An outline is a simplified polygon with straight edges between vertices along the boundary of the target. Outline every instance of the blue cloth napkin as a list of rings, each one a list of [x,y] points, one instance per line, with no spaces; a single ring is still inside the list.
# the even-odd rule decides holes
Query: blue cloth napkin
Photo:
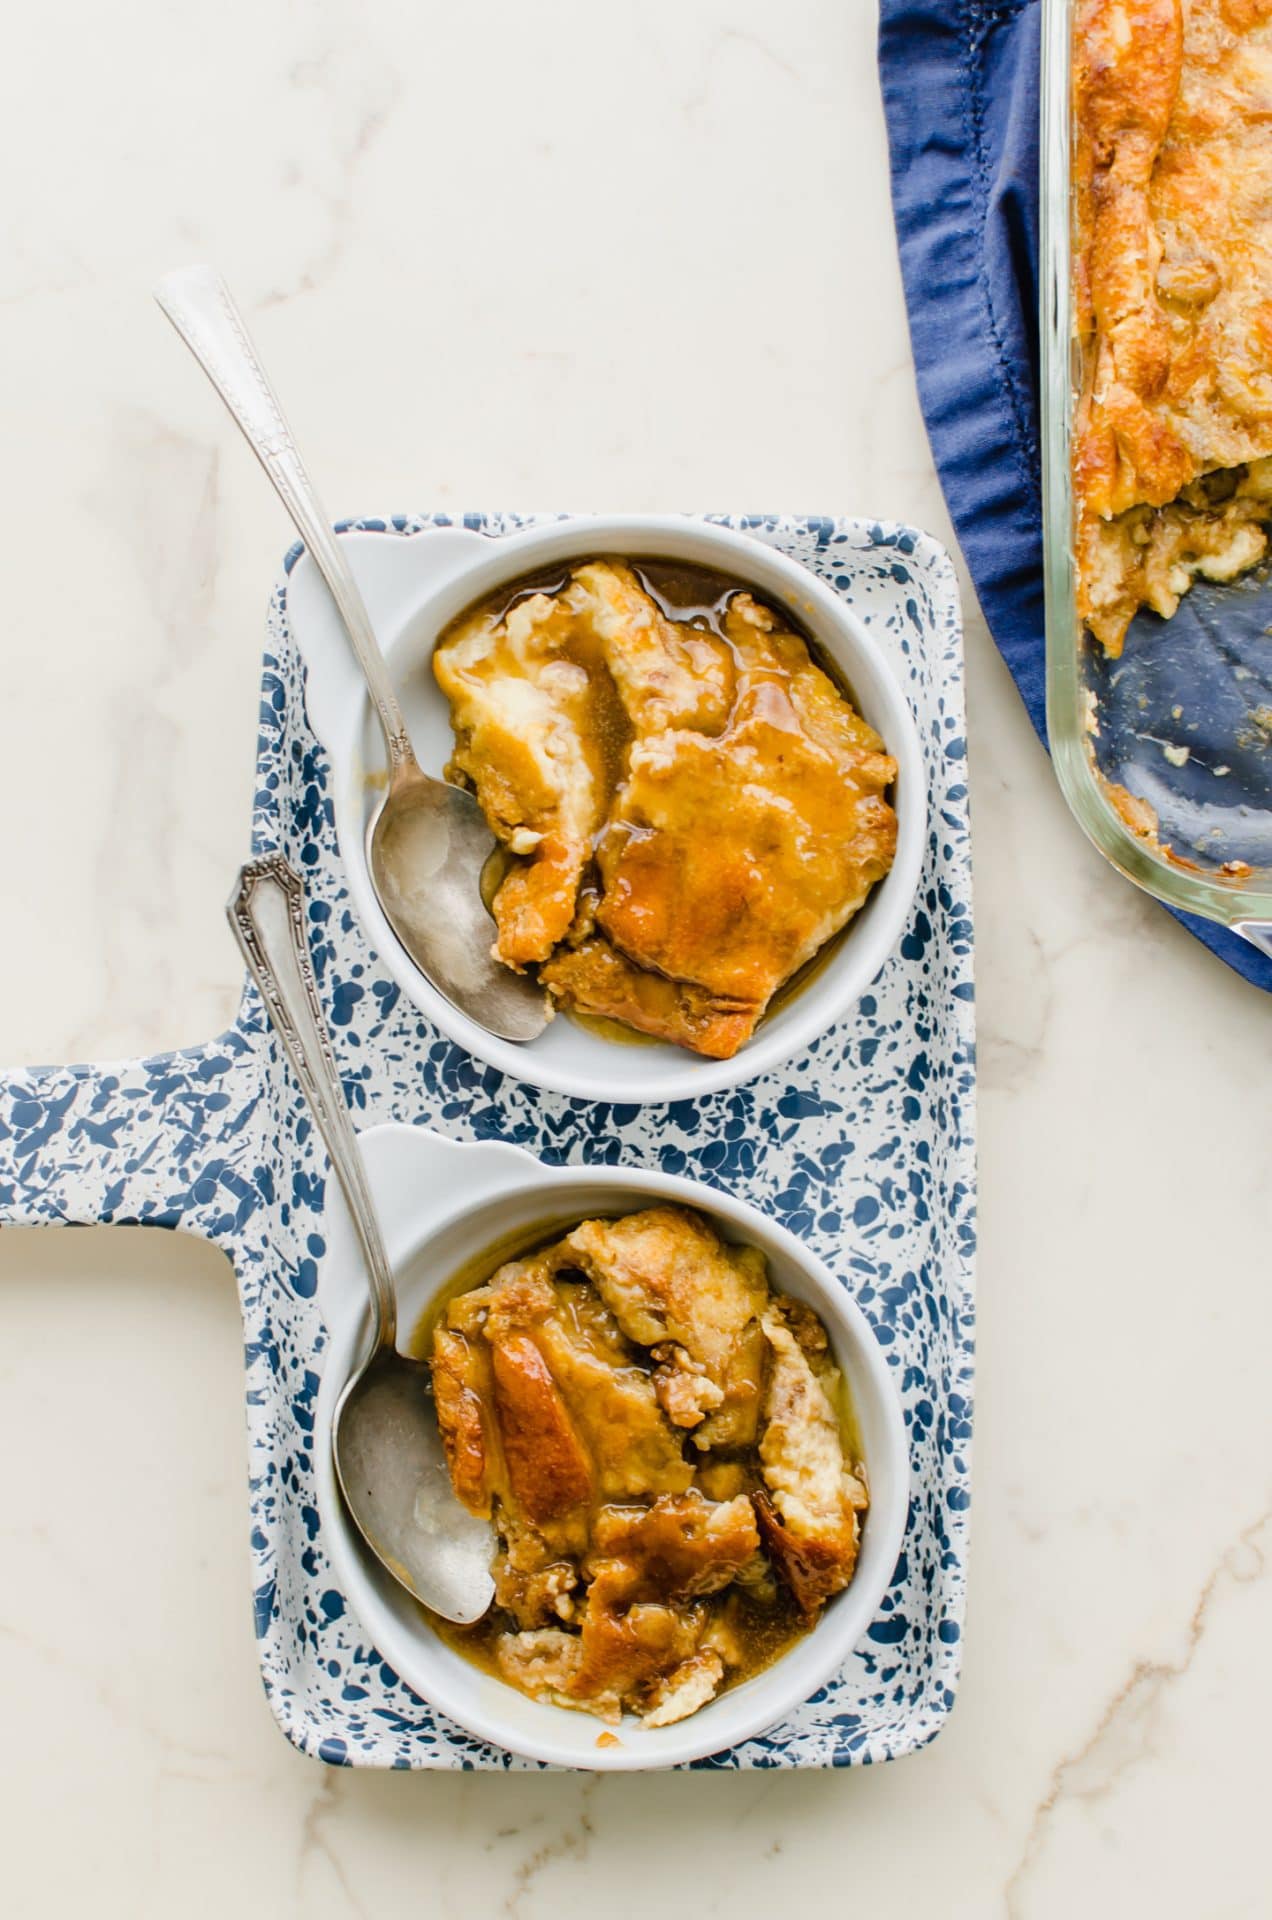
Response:
[[[1041,739],[1046,740],[1037,338],[1040,5],[1037,0],[880,0],[879,62],[890,146],[893,202],[920,398],[947,505],[993,638],[1010,669]],[[1176,916],[1219,957],[1250,981],[1272,991],[1272,963],[1239,937],[1205,920],[1181,914]]]

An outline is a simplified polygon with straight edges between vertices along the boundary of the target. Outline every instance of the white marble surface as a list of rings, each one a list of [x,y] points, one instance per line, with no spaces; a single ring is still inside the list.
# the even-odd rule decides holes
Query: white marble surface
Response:
[[[1266,1152],[1272,1037],[1268,1005],[1105,869],[1072,826],[1004,671],[968,607],[981,1026],[983,1237],[971,1613],[961,1702],[945,1735],[912,1761],[863,1775],[632,1779],[385,1777],[321,1771],[282,1742],[259,1694],[248,1598],[239,1336],[228,1267],[202,1245],[131,1233],[6,1233],[0,1243],[0,1686],[4,1912],[25,1916],[582,1915],[856,1909],[925,1918],[1264,1914],[1271,1480],[1266,1421],[1272,1219]],[[473,504],[825,509],[900,516],[948,533],[916,405],[892,240],[869,0],[645,0],[641,3],[228,0],[211,15],[150,0],[70,1],[15,17],[0,78],[5,194],[0,281],[0,540],[9,610],[0,771],[6,814],[0,1060],[101,1056],[200,1039],[232,1016],[237,971],[221,905],[246,844],[263,605],[289,530],[147,295],[160,270],[210,256],[236,285],[335,512]]]

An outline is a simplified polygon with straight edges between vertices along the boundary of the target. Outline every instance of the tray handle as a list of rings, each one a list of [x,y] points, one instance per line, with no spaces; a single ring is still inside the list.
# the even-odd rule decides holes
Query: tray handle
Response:
[[[142,1224],[182,1229],[212,1239],[231,1238],[247,1210],[254,1212],[250,1118],[260,1100],[259,1067],[250,1033],[238,1025],[205,1046],[120,1063],[40,1067],[0,1072],[0,1226]]]

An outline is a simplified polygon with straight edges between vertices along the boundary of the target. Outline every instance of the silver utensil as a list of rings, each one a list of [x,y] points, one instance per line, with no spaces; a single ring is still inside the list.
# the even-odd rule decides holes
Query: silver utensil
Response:
[[[490,1032],[514,1041],[528,1041],[542,1032],[550,1013],[542,990],[495,959],[492,950],[496,927],[481,894],[481,871],[496,845],[473,794],[426,775],[415,759],[402,713],[361,592],[305,471],[287,422],[227,287],[212,267],[197,266],[165,276],[155,289],[156,300],[212,381],[280,496],[328,589],[348,635],[384,733],[388,767],[387,788],[367,827],[367,855],[373,885],[386,917],[409,957],[447,998]]]
[[[333,1454],[338,1481],[351,1515],[370,1548],[392,1574],[431,1610],[453,1621],[469,1624],[486,1612],[494,1592],[489,1570],[494,1542],[489,1524],[470,1514],[456,1498],[446,1468],[427,1366],[396,1351],[396,1300],[393,1278],[334,1058],[309,954],[304,925],[302,881],[279,854],[245,865],[228,906],[229,921],[330,1155],[364,1253],[371,1298],[370,1336],[364,1356],[341,1393],[333,1424]]]

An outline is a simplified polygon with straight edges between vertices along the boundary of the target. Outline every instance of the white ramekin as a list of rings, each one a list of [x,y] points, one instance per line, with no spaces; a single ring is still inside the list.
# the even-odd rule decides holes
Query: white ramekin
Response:
[[[729,1062],[701,1059],[668,1044],[618,1044],[560,1016],[528,1047],[495,1038],[460,1012],[417,971],[393,935],[373,894],[365,854],[365,827],[377,797],[383,749],[364,689],[325,589],[306,554],[293,568],[288,589],[289,618],[305,664],[308,714],[331,759],[336,828],[354,903],[381,960],[405,993],[442,1031],[480,1059],[529,1084],[592,1100],[641,1103],[696,1097],[741,1083],[790,1059],[854,1007],[899,939],[917,884],[925,832],[926,786],[917,732],[906,700],[878,646],[849,606],[813,574],[761,540],[688,516],[573,517],[496,538],[460,528],[432,528],[412,538],[353,532],[344,539],[397,682],[421,764],[440,775],[453,744],[446,703],[430,672],[431,649],[443,628],[463,608],[518,576],[566,560],[607,553],[683,560],[723,571],[790,609],[840,667],[862,711],[899,762],[895,796],[900,831],[895,863],[826,963]]]
[[[330,1336],[317,1408],[316,1457],[322,1538],[341,1589],[377,1650],[424,1700],[481,1739],[535,1760],[572,1768],[620,1771],[670,1767],[733,1747],[782,1720],[833,1676],[863,1637],[890,1583],[905,1530],[909,1492],[908,1451],[900,1403],[883,1351],[844,1283],[784,1228],[752,1206],[699,1183],[656,1173],[605,1167],[548,1169],[515,1147],[455,1144],[423,1130],[390,1124],[360,1136],[398,1285],[402,1327],[415,1326],[440,1287],[469,1263],[521,1231],[567,1225],[596,1212],[622,1212],[667,1201],[700,1208],[727,1238],[763,1249],[774,1286],[808,1302],[821,1316],[852,1394],[872,1491],[860,1559],[850,1588],[830,1601],[814,1629],[767,1669],[677,1725],[649,1730],[624,1720],[616,1744],[597,1744],[606,1729],[592,1716],[533,1702],[458,1656],[432,1630],[422,1609],[368,1556],[344,1514],[332,1469],[330,1437],[334,1407],[363,1335],[366,1289],[361,1261],[343,1203],[333,1204],[319,1283],[320,1303]]]

